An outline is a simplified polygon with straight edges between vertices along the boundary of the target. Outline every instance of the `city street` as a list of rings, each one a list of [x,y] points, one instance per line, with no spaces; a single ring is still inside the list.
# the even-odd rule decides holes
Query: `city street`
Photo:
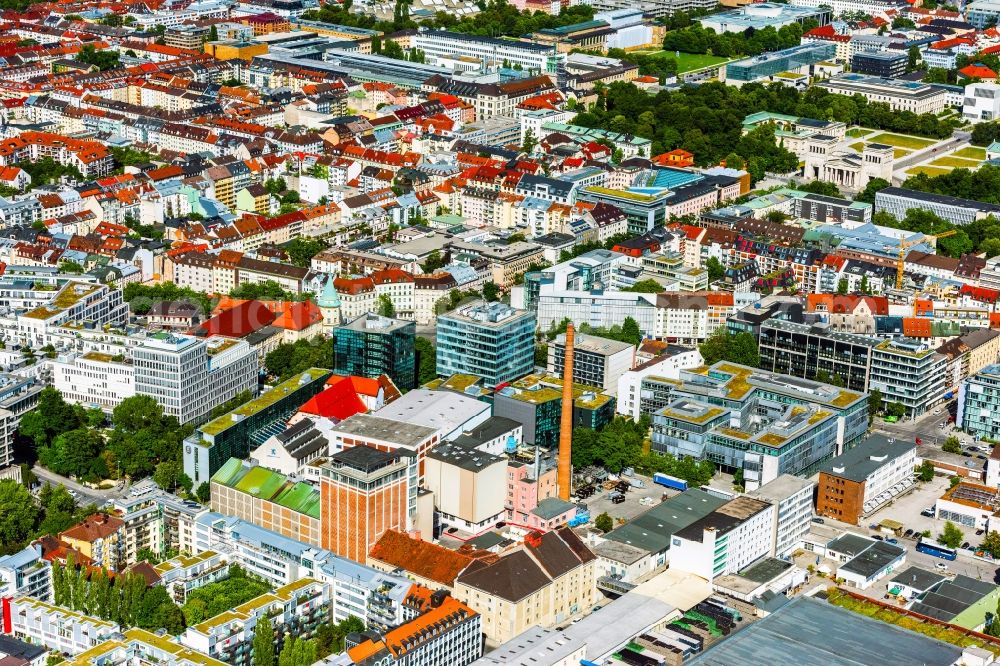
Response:
[[[67,489],[77,493],[77,504],[84,506],[91,504],[101,506],[107,501],[125,495],[128,488],[127,484],[123,488],[100,489],[90,488],[65,477],[54,473],[42,467],[36,465],[31,469],[41,483],[52,485],[64,485]]]

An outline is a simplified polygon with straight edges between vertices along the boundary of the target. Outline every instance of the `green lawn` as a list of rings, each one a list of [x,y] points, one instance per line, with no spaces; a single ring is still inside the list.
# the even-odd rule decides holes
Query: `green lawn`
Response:
[[[953,153],[953,156],[957,157],[981,160],[986,160],[986,151],[984,148],[969,146]]]
[[[909,149],[916,150],[928,147],[937,142],[935,140],[896,134],[888,133],[883,133],[869,139],[870,142],[879,143]]]
[[[857,142],[849,145],[850,148],[858,152],[862,152],[864,147],[864,142]]]
[[[961,158],[952,156],[946,156],[937,159],[931,162],[931,166],[936,166],[956,168],[962,168],[975,169],[981,166],[981,161]]]
[[[673,52],[659,51],[643,52],[644,55],[665,54],[671,59],[676,60],[678,65],[678,73],[684,73],[732,61],[739,58],[730,58],[701,54],[679,53],[679,57],[675,56]]]
[[[850,129],[846,132],[846,137],[851,138],[860,138],[872,133],[872,130],[865,128],[858,127]]]
[[[948,168],[942,168],[930,166],[920,166],[909,169],[907,173],[910,175],[916,175],[922,173],[926,174],[929,176],[939,176],[948,173],[952,170]]]

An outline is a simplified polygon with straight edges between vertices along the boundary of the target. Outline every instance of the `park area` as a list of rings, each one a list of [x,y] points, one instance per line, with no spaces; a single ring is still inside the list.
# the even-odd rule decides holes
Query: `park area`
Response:
[[[912,136],[889,133],[882,133],[873,137],[869,137],[867,141],[873,143],[878,143],[900,148],[912,150],[920,150],[929,147],[938,142],[936,140]]]
[[[722,64],[736,60],[733,58],[729,58],[704,54],[698,54],[679,52],[670,52],[662,50],[652,50],[648,51],[636,51],[633,53],[654,57],[665,60],[675,60],[677,63],[677,71],[680,74]]]

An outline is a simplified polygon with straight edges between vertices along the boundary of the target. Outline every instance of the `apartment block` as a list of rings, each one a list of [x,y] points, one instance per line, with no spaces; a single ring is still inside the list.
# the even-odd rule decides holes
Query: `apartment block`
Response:
[[[69,546],[91,560],[93,564],[113,571],[119,571],[127,565],[124,555],[124,542],[125,522],[119,518],[105,513],[97,513],[92,515],[61,533],[58,537]]]
[[[0,557],[0,599],[25,596],[34,598],[44,601],[51,601],[53,595],[51,567],[50,563],[43,559],[41,546],[32,544],[17,552]]]
[[[3,613],[3,631],[16,639],[35,645],[43,646],[54,652],[75,656],[107,640],[120,631],[117,624],[92,617],[31,597],[5,597],[1,601]]]
[[[408,619],[403,624],[375,637],[363,637],[362,641],[350,647],[343,653],[325,660],[326,666],[364,666],[374,663],[392,666],[467,666],[482,655],[482,632],[480,615],[467,605],[452,597],[444,590],[435,591],[414,585],[402,604]]]
[[[309,635],[320,625],[329,621],[331,600],[328,586],[310,578],[304,578],[255,598],[237,607],[210,619],[189,627],[179,637],[179,644],[233,666],[248,666],[252,661],[252,643],[256,626],[262,617],[268,616],[274,627],[277,654],[286,637]]]
[[[190,592],[228,577],[230,566],[228,562],[229,555],[207,550],[194,555],[179,555],[157,564],[154,568],[160,579],[160,584],[166,587],[172,599],[179,605],[184,604]]]
[[[981,438],[1000,439],[1000,388],[1000,365],[994,364],[983,369],[963,382],[959,390],[956,422],[958,427]]]
[[[133,628],[113,636],[107,640],[66,662],[67,666],[128,666],[141,663],[156,664],[160,666],[225,666],[225,663],[186,647],[166,637],[146,630]]]
[[[804,537],[809,532],[813,513],[813,496],[816,486],[814,481],[787,474],[783,474],[750,493],[750,497],[766,502],[774,506],[773,542],[770,554],[775,557],[783,558],[790,555],[801,546]]]

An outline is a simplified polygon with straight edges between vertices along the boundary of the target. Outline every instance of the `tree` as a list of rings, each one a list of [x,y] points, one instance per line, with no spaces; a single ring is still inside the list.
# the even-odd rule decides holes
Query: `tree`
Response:
[[[909,48],[908,52],[907,73],[916,70],[921,57],[919,47],[914,45]],[[895,19],[893,27],[895,27],[895,21],[905,20],[909,19]]]
[[[983,539],[980,546],[982,550],[988,552],[995,558],[1000,557],[1000,532],[992,529]]]
[[[837,294],[844,295],[848,293],[849,285],[847,278],[841,278],[838,282],[836,292]]]
[[[59,273],[80,274],[85,273],[85,268],[77,262],[70,260],[63,260],[59,265]]]
[[[322,241],[313,239],[297,238],[286,244],[285,249],[288,253],[290,262],[294,265],[302,267],[310,267],[312,258],[327,247]]]
[[[837,185],[831,182],[818,180],[814,180],[807,183],[797,185],[795,189],[821,195],[829,196],[838,198],[842,196]]]
[[[163,489],[168,491],[172,491],[176,489],[180,482],[180,477],[184,475],[182,466],[180,462],[176,460],[170,460],[159,463],[156,467],[152,477],[155,483]]]
[[[606,511],[597,516],[594,522],[595,528],[605,533],[610,532],[614,527],[614,522],[611,516]]]
[[[522,151],[526,153],[531,154],[536,146],[539,144],[532,130],[528,128],[525,133],[522,145]]]
[[[418,358],[417,381],[418,385],[423,385],[437,378],[436,361],[436,352],[432,343],[425,338],[418,336],[414,340],[415,350]]]
[[[10,552],[16,550],[31,534],[32,529],[38,516],[38,509],[27,489],[17,481],[3,478],[0,482],[0,552],[5,551]]]
[[[384,317],[392,318],[396,315],[395,307],[391,298],[388,294],[381,294],[378,299],[378,314]]]
[[[120,57],[118,52],[110,50],[102,50],[98,51],[92,44],[86,44],[80,49],[75,58],[79,62],[96,66],[101,71],[117,68],[120,64]]]
[[[943,531],[939,536],[937,540],[941,543],[952,548],[957,548],[963,541],[964,534],[953,522],[947,521],[944,526]]]
[[[437,250],[432,250],[427,256],[427,258],[421,266],[422,271],[426,274],[433,273],[445,265],[445,261],[442,258],[441,253]]]
[[[933,480],[935,473],[934,465],[929,461],[924,461],[918,468],[917,474],[920,481],[927,482]]]
[[[219,40],[218,28],[214,23],[210,28],[208,36],[208,42],[215,42]]]
[[[710,365],[723,360],[753,367],[759,366],[759,353],[756,341],[752,334],[745,332],[730,334],[725,326],[720,326],[698,347],[706,364]]]
[[[742,467],[737,467],[733,475],[733,484],[741,493],[746,485],[745,484],[744,472]]]
[[[869,425],[873,420],[876,415],[877,416],[882,407],[882,395],[880,389],[872,389],[869,393],[868,409],[869,417]]]
[[[855,198],[855,200],[871,204],[874,204],[875,200],[875,196],[877,192],[890,186],[889,182],[880,178],[874,178],[869,180],[865,187]]]
[[[905,416],[906,412],[906,406],[899,402],[892,402],[887,406],[886,410],[889,415],[894,416],[898,418]]]
[[[646,279],[637,282],[629,287],[622,290],[624,291],[659,294],[665,290],[663,286],[655,280],[651,279]]]
[[[709,257],[705,263],[705,267],[709,275],[709,282],[711,283],[723,278],[725,274],[725,268],[717,257]]]
[[[950,453],[961,453],[961,446],[960,441],[957,437],[953,435],[946,439],[942,446],[942,451]]]
[[[208,503],[210,499],[210,486],[208,482],[202,482],[197,489],[196,494],[199,501],[203,503]]]
[[[271,620],[265,614],[257,623],[252,641],[253,666],[276,666],[274,651],[275,634]]]
[[[494,302],[500,300],[500,289],[494,282],[490,281],[485,283],[483,286],[482,293],[484,299],[488,302]]]
[[[634,345],[639,345],[643,338],[641,331],[635,319],[628,315],[623,322],[622,329],[621,340]]]

